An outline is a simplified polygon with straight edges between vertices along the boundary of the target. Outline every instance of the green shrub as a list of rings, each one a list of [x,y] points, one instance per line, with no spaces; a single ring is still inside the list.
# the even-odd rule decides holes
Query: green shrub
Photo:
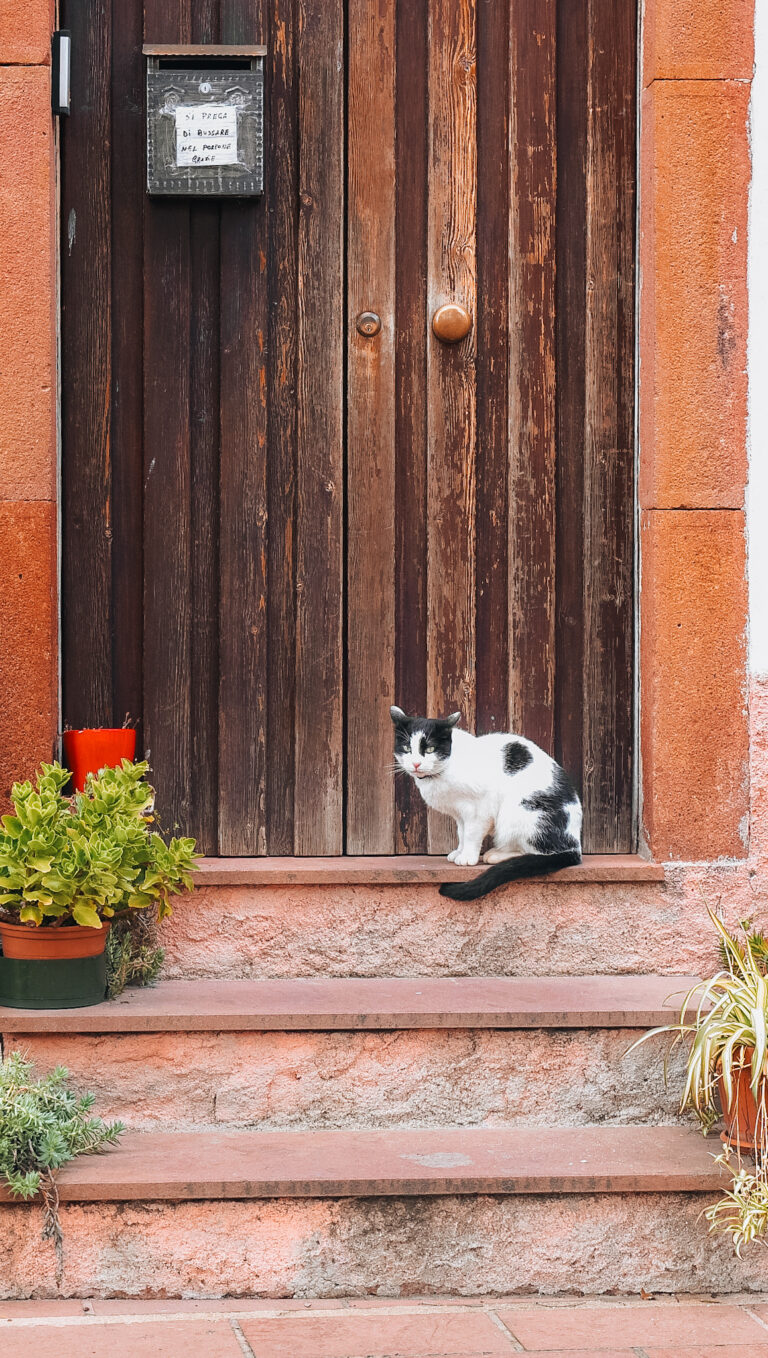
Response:
[[[89,1115],[94,1101],[90,1094],[78,1096],[67,1088],[68,1073],[62,1066],[43,1077],[35,1080],[33,1066],[18,1051],[0,1062],[0,1179],[14,1195],[26,1200],[41,1192],[44,1211],[43,1238],[53,1239],[60,1259],[61,1241],[55,1171],[78,1154],[95,1152],[116,1142],[124,1127],[119,1123],[108,1124]]]
[[[173,837],[167,845],[159,834],[150,829],[155,795],[146,780],[149,765],[123,760],[120,768],[107,768],[87,777],[85,790],[68,799],[63,792],[71,774],[57,763],[40,765],[35,786],[29,781],[14,785],[11,793],[15,814],[3,816],[0,837],[0,917],[10,922],[54,926],[68,924],[95,927],[121,913],[156,904],[160,920],[171,912],[169,896],[191,887],[195,855],[195,840]]]

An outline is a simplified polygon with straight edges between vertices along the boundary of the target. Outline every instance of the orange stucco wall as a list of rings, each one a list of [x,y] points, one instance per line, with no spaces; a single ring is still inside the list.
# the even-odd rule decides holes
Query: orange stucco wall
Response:
[[[749,804],[744,493],[746,469],[747,192],[750,172],[747,124],[753,57],[753,0],[646,0],[643,27],[640,201],[640,625],[642,840],[654,857],[686,860],[744,857],[748,847]],[[0,542],[0,794],[53,750],[57,724],[56,469],[56,316],[55,137],[50,111],[49,68],[53,7],[49,0],[0,0],[0,238]]]
[[[0,571],[0,793],[4,796],[14,778],[27,775],[42,757],[51,758],[57,729],[56,428],[56,165],[55,132],[50,110],[50,37],[53,26],[53,5],[47,0],[0,0],[0,243]]]

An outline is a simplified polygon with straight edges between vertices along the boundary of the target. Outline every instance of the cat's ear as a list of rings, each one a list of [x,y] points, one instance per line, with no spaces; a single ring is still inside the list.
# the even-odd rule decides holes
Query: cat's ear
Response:
[[[444,719],[443,725],[453,729],[461,720],[461,712],[455,712],[445,719]]]
[[[407,724],[409,720],[403,710],[396,706],[390,706],[390,712],[391,718],[394,724],[397,725]]]

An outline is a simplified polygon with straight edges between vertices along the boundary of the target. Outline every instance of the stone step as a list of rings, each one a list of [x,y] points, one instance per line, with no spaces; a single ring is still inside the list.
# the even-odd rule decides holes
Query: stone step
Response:
[[[199,858],[195,875],[198,886],[223,885],[373,884],[430,883],[471,879],[482,867],[460,867],[439,855],[403,855],[391,856]],[[664,882],[664,867],[634,854],[585,855],[580,865],[563,869],[555,875],[558,881],[583,883],[627,881]]]
[[[241,980],[161,981],[154,987],[128,989],[114,1001],[82,1009],[22,1010],[0,1006],[0,1033],[125,1033],[187,1031],[315,1031],[444,1028],[644,1028],[669,1022],[681,998],[698,978],[686,975],[540,976],[536,977],[481,976]]]
[[[700,1213],[727,1184],[712,1161],[719,1144],[685,1128],[623,1128],[466,1130],[373,1133],[130,1135],[113,1151],[71,1163],[59,1174],[64,1248],[59,1270],[53,1243],[41,1241],[41,1217],[36,1203],[0,1205],[0,1297],[60,1296],[149,1298],[427,1296],[439,1295],[598,1294],[765,1291],[768,1286],[767,1252],[753,1248],[737,1259],[726,1240],[709,1237]]]
[[[607,867],[570,869],[552,877],[512,884],[475,902],[454,902],[439,895],[439,881],[472,873],[437,859],[418,867],[360,868],[357,860],[332,860],[325,874],[287,859],[291,866],[274,867],[274,860],[217,863],[199,874],[199,888],[191,897],[179,899],[163,929],[167,976],[246,978],[515,975],[522,976],[697,972],[717,966],[717,951],[704,906],[684,870],[615,857]]]
[[[478,1128],[446,1127],[431,1130],[363,1131],[163,1133],[126,1133],[118,1146],[98,1155],[81,1156],[64,1166],[56,1178],[62,1202],[101,1202],[495,1194],[510,1195],[577,1194],[700,1193],[715,1190],[724,1182],[707,1143],[698,1132],[686,1127],[590,1127],[577,1128]],[[9,1203],[9,1194],[0,1187],[0,1202]]]
[[[150,990],[130,990],[114,1002],[77,1011],[0,1011],[0,1031],[6,1051],[20,1046],[42,1071],[66,1064],[76,1086],[94,1092],[101,1115],[123,1120],[130,1128],[180,1130],[244,1127],[268,1130],[548,1124],[555,1113],[562,1125],[668,1123],[678,1120],[676,1097],[682,1081],[683,1052],[679,1048],[671,1060],[669,1087],[661,1076],[666,1043],[652,1043],[626,1055],[638,1029],[670,1021],[693,977],[463,978],[165,982]]]

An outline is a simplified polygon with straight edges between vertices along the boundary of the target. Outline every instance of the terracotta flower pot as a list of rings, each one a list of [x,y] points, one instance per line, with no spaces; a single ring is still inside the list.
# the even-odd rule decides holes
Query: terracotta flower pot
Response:
[[[731,1103],[727,1104],[722,1074],[718,1074],[718,1091],[726,1129],[721,1139],[737,1149],[755,1150],[757,1142],[764,1142],[768,1133],[768,1094],[765,1076],[761,1078],[758,1087],[759,1103],[751,1089],[751,1064],[753,1049],[744,1047],[742,1064],[734,1067],[732,1076],[733,1092]]]
[[[86,776],[89,772],[96,774],[104,767],[118,767],[123,758],[134,760],[136,745],[136,731],[131,728],[105,728],[86,729],[63,732],[63,750],[65,762],[72,772],[76,792],[84,789]]]
[[[19,925],[0,922],[0,939],[3,955],[6,959],[47,961],[99,956],[104,951],[109,922],[105,921],[99,929],[73,925],[60,927]]]

